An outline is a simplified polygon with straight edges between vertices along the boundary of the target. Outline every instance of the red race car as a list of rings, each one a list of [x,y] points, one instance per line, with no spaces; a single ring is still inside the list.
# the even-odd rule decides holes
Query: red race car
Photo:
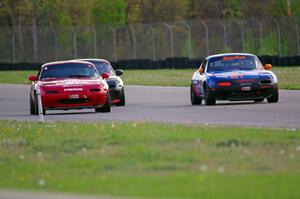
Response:
[[[109,75],[104,73],[101,77],[93,64],[89,62],[79,61],[63,61],[61,62],[53,62],[44,64],[40,69],[37,76],[30,76],[29,79],[32,83],[30,94],[30,114],[35,115],[39,114],[37,96],[37,89],[40,88],[41,100],[44,115],[47,110],[60,110],[79,109],[94,108],[96,112],[111,112],[110,102],[109,87],[105,80]]]

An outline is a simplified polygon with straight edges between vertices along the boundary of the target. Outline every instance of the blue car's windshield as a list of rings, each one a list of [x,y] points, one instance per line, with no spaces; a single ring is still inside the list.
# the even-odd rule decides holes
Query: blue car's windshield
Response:
[[[214,57],[210,59],[209,58],[207,72],[221,72],[237,70],[252,70],[257,69],[258,60],[253,56],[237,55],[233,55],[235,56],[226,56]]]
[[[47,79],[64,78],[95,78],[99,76],[96,70],[92,64],[74,63],[65,63],[61,64],[55,64],[43,67],[43,69],[41,72],[40,79],[43,80]]]

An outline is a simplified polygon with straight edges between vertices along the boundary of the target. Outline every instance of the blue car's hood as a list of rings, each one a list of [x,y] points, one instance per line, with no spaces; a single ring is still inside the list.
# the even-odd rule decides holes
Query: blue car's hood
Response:
[[[220,79],[256,79],[267,78],[271,78],[272,76],[272,74],[271,73],[267,71],[251,70],[236,70],[234,71],[228,71],[216,72],[208,73],[208,76],[213,78]]]

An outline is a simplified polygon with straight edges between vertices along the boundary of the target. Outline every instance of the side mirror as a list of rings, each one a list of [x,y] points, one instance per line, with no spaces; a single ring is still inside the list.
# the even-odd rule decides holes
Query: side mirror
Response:
[[[198,71],[199,71],[200,74],[204,73],[204,68],[200,67]]]
[[[108,79],[109,78],[109,74],[107,73],[102,73],[102,75],[101,75],[103,79]]]
[[[265,70],[269,70],[273,67],[272,66],[271,64],[267,64],[264,66]]]
[[[117,76],[119,76],[123,75],[124,71],[120,69],[117,69],[115,72]]]
[[[28,80],[31,81],[37,81],[37,77],[35,76],[29,76]]]

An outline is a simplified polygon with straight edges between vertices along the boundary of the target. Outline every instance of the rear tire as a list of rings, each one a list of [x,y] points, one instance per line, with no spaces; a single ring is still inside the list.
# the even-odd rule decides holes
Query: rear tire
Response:
[[[105,106],[103,106],[99,108],[95,108],[95,111],[98,112],[106,113],[107,112],[111,112],[110,96],[110,95],[108,92],[107,96],[106,101],[104,105]]]
[[[120,93],[120,102],[117,103],[116,106],[125,106],[126,102],[125,101],[125,94],[124,87],[123,87]]]
[[[193,85],[191,85],[190,92],[190,100],[192,105],[200,105],[202,103],[202,99],[197,96],[194,89],[193,90]]]
[[[274,90],[274,92],[272,96],[268,98],[267,99],[268,103],[277,103],[279,99],[279,95],[278,88],[277,86]]]
[[[207,86],[205,86],[205,104],[208,105],[215,105],[216,103],[216,99],[214,99],[211,93],[211,92]]]

